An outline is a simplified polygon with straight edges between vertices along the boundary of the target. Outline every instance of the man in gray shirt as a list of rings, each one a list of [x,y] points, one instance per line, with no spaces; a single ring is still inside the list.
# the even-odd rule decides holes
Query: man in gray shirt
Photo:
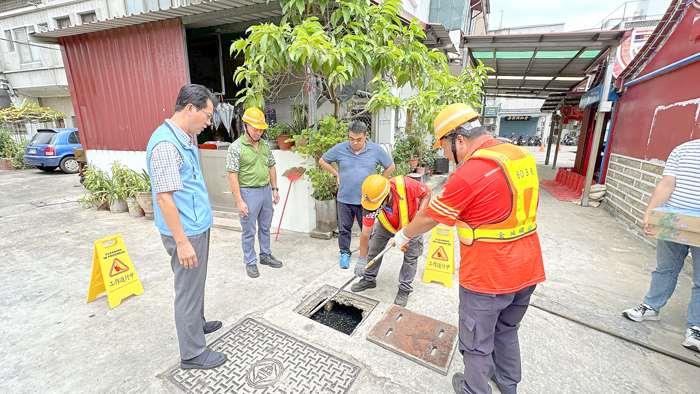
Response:
[[[339,237],[338,241],[340,250],[339,263],[342,269],[349,268],[350,258],[351,231],[355,221],[361,229],[363,212],[361,204],[361,185],[366,177],[375,173],[377,165],[381,166],[385,177],[390,177],[395,168],[393,161],[387,152],[377,144],[367,140],[368,129],[366,123],[359,121],[352,121],[349,126],[348,141],[339,143],[327,151],[318,162],[320,166],[331,173],[336,177],[339,187],[337,198]],[[330,163],[337,163],[337,169]]]

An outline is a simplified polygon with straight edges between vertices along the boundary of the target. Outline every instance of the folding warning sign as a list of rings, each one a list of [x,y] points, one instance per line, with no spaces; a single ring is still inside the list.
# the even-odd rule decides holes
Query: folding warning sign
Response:
[[[455,236],[454,227],[450,227],[443,225],[438,225],[432,231],[429,245],[428,256],[423,274],[422,280],[427,283],[434,282],[440,283],[448,287],[452,287],[452,278],[455,270],[454,267],[454,254]]]
[[[136,272],[134,265],[129,256],[121,235],[117,234],[95,241],[94,245],[92,271],[88,293],[87,302],[91,302],[104,292],[108,293],[107,298],[110,308],[116,307],[126,298],[132,295],[142,295],[144,290]]]

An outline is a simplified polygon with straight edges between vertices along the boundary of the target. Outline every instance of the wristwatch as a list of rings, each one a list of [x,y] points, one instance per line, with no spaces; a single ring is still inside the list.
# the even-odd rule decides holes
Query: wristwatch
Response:
[[[272,191],[278,191],[280,190],[276,187],[272,187],[272,189],[271,187]]]

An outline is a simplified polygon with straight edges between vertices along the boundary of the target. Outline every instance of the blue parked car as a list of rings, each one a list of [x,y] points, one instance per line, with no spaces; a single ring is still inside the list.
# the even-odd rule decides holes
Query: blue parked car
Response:
[[[73,174],[78,172],[79,166],[77,161],[74,156],[74,149],[82,147],[79,140],[79,131],[75,128],[51,128],[47,129],[39,129],[27,146],[25,152],[24,159],[27,164],[48,172],[54,171],[58,166],[65,173]]]

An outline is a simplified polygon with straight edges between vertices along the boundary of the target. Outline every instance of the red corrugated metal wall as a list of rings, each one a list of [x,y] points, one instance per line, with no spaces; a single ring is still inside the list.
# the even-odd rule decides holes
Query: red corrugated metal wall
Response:
[[[683,142],[700,137],[700,89],[700,61],[627,88],[616,105],[617,118],[613,133],[612,152],[645,160],[657,159],[665,161],[673,148]],[[683,20],[649,63],[639,75],[643,75],[691,55],[700,51],[700,40],[693,25],[700,12],[690,6]]]
[[[178,18],[105,31],[62,38],[63,57],[73,103],[77,115],[83,145],[88,149],[123,150],[144,150],[151,133],[165,118],[171,116],[179,88],[188,81],[183,28]]]

